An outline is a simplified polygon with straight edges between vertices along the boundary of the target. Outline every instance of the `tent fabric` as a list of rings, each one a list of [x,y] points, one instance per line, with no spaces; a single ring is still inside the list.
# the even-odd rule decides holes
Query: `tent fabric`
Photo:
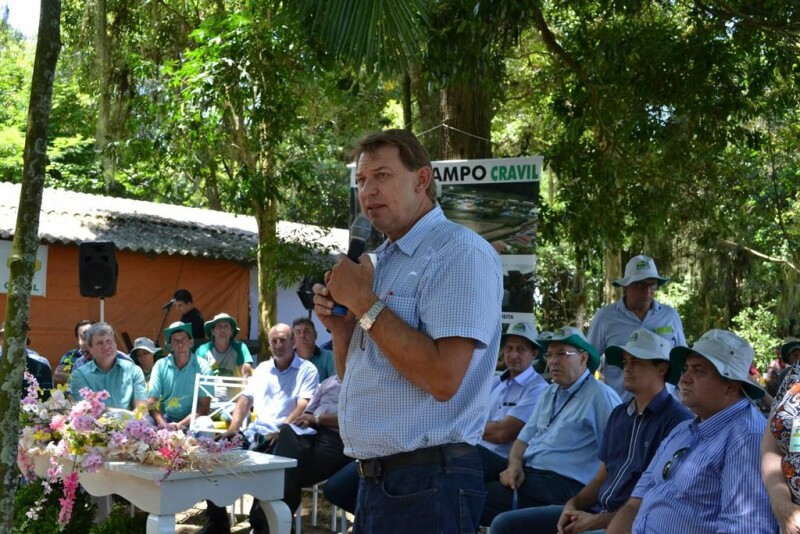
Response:
[[[164,315],[161,307],[170,300],[176,289],[185,288],[192,293],[195,305],[207,319],[223,311],[237,318],[242,330],[239,338],[248,339],[248,294],[250,271],[249,266],[232,261],[184,256],[147,254],[122,250],[116,253],[119,272],[116,295],[104,299],[105,319],[116,329],[118,350],[129,352],[120,335],[126,331],[132,340],[142,336],[160,340],[159,346],[163,346],[163,330],[159,331]],[[46,296],[31,296],[30,330],[31,348],[47,358],[55,368],[63,353],[76,346],[73,326],[81,319],[100,320],[100,298],[85,298],[79,294],[78,245],[50,245],[48,252]],[[173,306],[165,322],[165,326],[181,318]],[[5,317],[7,295],[0,294],[0,317]]]

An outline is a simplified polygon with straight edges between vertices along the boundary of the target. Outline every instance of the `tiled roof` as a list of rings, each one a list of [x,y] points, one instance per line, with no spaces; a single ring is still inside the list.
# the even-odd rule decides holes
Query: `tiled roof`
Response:
[[[249,263],[255,261],[254,249],[257,243],[257,226],[254,218],[217,211],[73,192],[50,188],[44,190],[38,235],[42,243],[74,244],[84,241],[113,241],[118,249],[149,253],[216,258]],[[278,223],[278,238],[308,245],[314,248],[339,252],[346,251],[348,242],[348,230],[332,229],[328,232],[318,227],[282,221]],[[15,229],[21,185],[0,182],[0,239],[12,239]]]

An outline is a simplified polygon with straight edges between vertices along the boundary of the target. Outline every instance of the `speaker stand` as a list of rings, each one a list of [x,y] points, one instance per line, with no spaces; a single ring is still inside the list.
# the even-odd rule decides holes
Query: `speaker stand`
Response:
[[[164,332],[164,328],[166,321],[168,315],[171,309],[172,305],[171,303],[164,308],[164,313],[161,325],[159,329],[158,334],[156,337],[155,343],[156,347],[160,347],[159,341]]]
[[[104,315],[105,304],[104,302],[105,298],[104,297],[100,297],[100,322],[105,322]]]

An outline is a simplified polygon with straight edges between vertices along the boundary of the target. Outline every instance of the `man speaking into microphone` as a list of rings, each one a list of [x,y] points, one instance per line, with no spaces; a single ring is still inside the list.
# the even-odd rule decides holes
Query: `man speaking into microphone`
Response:
[[[414,135],[406,130],[388,130],[363,138],[355,148],[356,178],[360,207],[373,226],[388,237],[376,251],[377,266],[364,254],[355,262],[342,255],[322,283],[314,286],[315,312],[332,334],[337,371],[343,381],[339,409],[339,423],[346,454],[357,459],[360,481],[355,522],[357,532],[476,532],[485,498],[481,462],[474,445],[481,439],[490,385],[498,354],[502,295],[502,270],[499,258],[491,245],[473,231],[447,220],[435,199],[435,185],[429,156]],[[344,316],[332,313],[337,303],[350,311]]]

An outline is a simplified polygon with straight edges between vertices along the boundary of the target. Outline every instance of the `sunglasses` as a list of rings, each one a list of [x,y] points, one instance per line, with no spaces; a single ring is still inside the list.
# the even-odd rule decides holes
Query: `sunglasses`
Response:
[[[662,478],[666,481],[672,473],[673,464],[678,462],[683,456],[685,456],[689,449],[689,447],[685,447],[676,451],[673,456],[664,466],[662,473]]]

